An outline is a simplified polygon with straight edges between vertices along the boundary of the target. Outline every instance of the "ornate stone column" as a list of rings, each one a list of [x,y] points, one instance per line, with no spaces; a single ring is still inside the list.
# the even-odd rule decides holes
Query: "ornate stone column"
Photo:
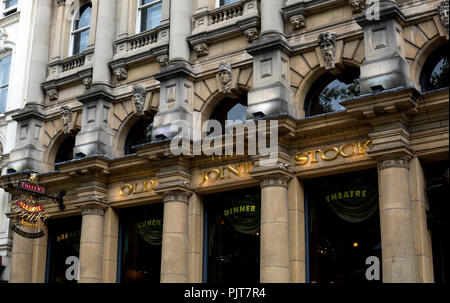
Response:
[[[284,5],[284,0],[261,0],[261,37],[267,34],[276,33],[284,35],[284,22],[283,18],[282,9]]]
[[[104,219],[106,206],[98,203],[95,203],[82,206],[82,222],[80,246],[80,279],[79,283],[101,283],[103,280],[103,260],[104,238]]]
[[[52,46],[50,55],[51,61],[56,61],[60,59],[61,59],[61,49],[63,37],[62,38],[63,33],[62,26],[64,23],[65,4],[66,0],[59,0],[61,1],[56,1],[57,9],[57,15],[55,27],[54,31],[53,44]]]
[[[46,273],[47,254],[48,232],[48,228],[45,223],[39,222],[39,230],[44,231],[45,236],[41,238],[35,239],[34,238],[33,249],[32,276],[32,283],[45,283]]]
[[[96,29],[94,57],[92,83],[93,87],[97,84],[109,84],[111,81],[111,74],[109,64],[112,60],[113,56],[113,44],[115,39],[116,19],[116,1],[104,0],[98,0],[98,12]]]
[[[34,240],[25,238],[21,236],[14,232],[13,235],[13,241],[11,257],[11,261],[10,276],[9,283],[32,283],[32,275],[33,253],[33,246]],[[25,226],[21,226],[21,228],[24,232],[33,233],[34,229],[30,227]]]
[[[169,191],[164,193],[164,210],[162,248],[161,271],[161,283],[188,283],[188,206],[190,193],[185,191]]]
[[[109,208],[105,211],[104,228],[104,238],[103,261],[103,283],[116,283],[117,279],[116,272],[117,274],[118,250],[118,244],[119,222],[119,217],[117,212],[113,208]]]
[[[162,71],[155,75],[155,79],[161,82],[160,89],[160,100],[158,112],[155,116],[154,123],[154,128],[152,134],[153,140],[161,140],[177,136],[179,132],[171,130],[171,125],[180,121],[184,122],[183,129],[187,132],[191,132],[194,94],[194,80],[195,76],[190,65],[190,47],[187,38],[191,33],[190,23],[193,11],[193,0],[172,0],[170,3],[170,26],[169,49],[169,64],[160,70]],[[163,8],[165,11],[167,3],[163,3]]]
[[[303,184],[296,176],[289,181],[288,190],[289,236],[290,260],[290,274],[292,283],[305,283],[306,279],[306,266],[305,259],[306,252],[305,237],[305,222],[304,199],[304,191]]]
[[[378,158],[380,210],[383,275],[383,282],[388,283],[414,283],[418,282],[417,273],[417,265],[415,256],[414,227],[413,215],[409,184],[409,161],[411,157],[405,154],[393,154]]]
[[[432,253],[431,233],[427,225],[427,211],[429,207],[426,194],[426,183],[423,168],[418,157],[414,157],[410,162],[410,167],[409,171],[410,177],[409,181],[410,185],[411,199],[414,222],[415,250],[418,266],[418,282],[425,283],[433,283],[434,279]]]
[[[188,240],[189,245],[188,254],[188,268],[189,272],[188,277],[188,283],[202,283],[202,266],[203,244],[203,230],[204,214],[203,199],[198,195],[194,193],[190,197],[189,201],[188,220],[188,231],[189,229]]]
[[[288,181],[292,178],[292,174],[287,168],[280,166],[272,167],[258,167],[250,171],[251,176],[260,180],[261,192],[261,228],[260,239],[261,243],[260,260],[260,283],[286,283],[290,282],[290,260],[288,198]]]

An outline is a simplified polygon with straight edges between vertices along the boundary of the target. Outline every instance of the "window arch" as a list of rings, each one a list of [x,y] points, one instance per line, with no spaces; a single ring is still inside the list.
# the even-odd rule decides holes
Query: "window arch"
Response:
[[[129,155],[134,153],[137,151],[132,147],[139,145],[152,142],[153,120],[153,118],[142,118],[136,122],[129,132],[124,145],[124,151],[125,155]]]
[[[306,97],[304,108],[306,116],[313,116],[340,111],[346,109],[339,103],[342,101],[349,98],[360,96],[360,89],[359,80],[360,74],[359,69],[353,68],[347,68],[345,71],[338,75],[327,73],[322,76],[313,84]]]
[[[56,155],[54,163],[60,163],[68,161],[73,160],[73,153],[75,145],[75,137],[73,136],[67,136],[63,141],[59,147],[57,152]]]
[[[144,32],[152,29],[156,27],[160,24],[162,16],[162,0],[138,0],[137,15],[138,15],[137,20],[137,32]]]
[[[428,91],[434,90],[442,88],[449,87],[449,77],[448,70],[449,66],[448,57],[448,44],[444,44],[433,52],[426,61],[424,65],[421,73],[420,80],[421,87],[423,92]]]
[[[85,51],[89,42],[90,28],[92,8],[92,3],[88,3],[80,7],[79,11],[74,15],[71,28],[71,40],[70,55],[76,55],[81,53]]]
[[[210,120],[216,120],[220,122],[222,129],[222,134],[225,134],[226,130],[226,121],[238,121],[246,122],[247,100],[247,96],[245,95],[237,99],[227,98],[223,99],[213,111],[210,117]],[[212,133],[212,130],[209,130],[208,134]]]

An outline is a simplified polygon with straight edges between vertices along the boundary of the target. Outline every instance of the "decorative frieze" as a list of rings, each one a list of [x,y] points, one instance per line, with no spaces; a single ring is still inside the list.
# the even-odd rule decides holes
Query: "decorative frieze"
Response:
[[[231,91],[232,77],[232,68],[230,63],[226,62],[221,62],[219,66],[218,76],[222,85],[222,88],[224,93],[228,93]]]
[[[70,134],[71,131],[72,119],[73,114],[71,109],[69,107],[63,106],[60,110],[60,115],[63,126],[63,131],[65,135]]]
[[[364,10],[365,6],[365,0],[349,0],[349,4],[351,5],[353,12],[354,13],[360,13]]]
[[[250,43],[253,43],[253,41],[259,38],[259,32],[257,28],[251,28],[244,31],[244,34],[247,38]]]
[[[144,109],[147,92],[145,88],[141,86],[137,85],[136,84],[133,88],[133,97],[136,114],[140,116],[144,115]]]
[[[123,67],[115,68],[113,72],[117,80],[120,81],[126,80],[128,76],[127,69]]]
[[[449,28],[449,2],[450,1],[446,0],[442,2],[441,2],[437,9],[439,14],[440,19],[442,24],[447,30],[448,32]]]
[[[292,16],[289,19],[290,21],[293,25],[295,30],[299,30],[305,28],[305,18],[303,14],[300,14]]]
[[[408,156],[404,156],[402,157],[383,158],[378,161],[378,169],[381,170],[389,168],[400,168],[409,169],[409,165],[410,157]]]
[[[194,50],[197,54],[198,57],[207,56],[208,54],[208,45],[205,43],[201,43],[194,46]]]
[[[337,35],[334,33],[324,32],[326,33],[321,33],[318,38],[320,49],[321,49],[323,58],[325,62],[325,66],[327,70],[335,68],[336,58],[336,43]]]

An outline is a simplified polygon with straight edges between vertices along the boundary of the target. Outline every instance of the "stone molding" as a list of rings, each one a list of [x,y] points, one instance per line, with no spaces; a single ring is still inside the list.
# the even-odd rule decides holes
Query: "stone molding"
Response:
[[[394,156],[386,158],[382,158],[378,160],[378,166],[379,170],[381,170],[389,168],[400,168],[409,169],[409,162],[411,158],[412,157],[405,155],[401,155],[403,156]]]
[[[269,187],[273,187],[277,186],[288,187],[288,183],[289,179],[287,176],[277,175],[273,175],[275,176],[268,176],[262,177],[262,179],[260,183],[260,187],[262,188]]]
[[[164,194],[163,203],[178,202],[182,202],[184,203],[189,204],[189,198],[191,194],[190,192],[178,191],[170,191],[165,193]]]

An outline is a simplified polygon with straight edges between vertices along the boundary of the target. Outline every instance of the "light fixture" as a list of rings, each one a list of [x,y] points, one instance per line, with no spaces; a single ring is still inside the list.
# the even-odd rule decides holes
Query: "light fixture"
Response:
[[[381,85],[376,85],[371,87],[372,92],[376,93],[379,92],[383,91],[386,89]]]
[[[76,158],[78,159],[86,157],[86,155],[84,153],[80,152],[79,152],[75,154]]]
[[[267,115],[261,111],[258,112],[252,113],[252,114],[255,119],[258,118],[263,118]]]
[[[161,141],[167,139],[167,136],[163,134],[159,134],[155,136],[155,137],[157,141]]]
[[[357,248],[358,246],[359,248],[359,243],[358,242],[354,242],[353,245],[353,247]]]

